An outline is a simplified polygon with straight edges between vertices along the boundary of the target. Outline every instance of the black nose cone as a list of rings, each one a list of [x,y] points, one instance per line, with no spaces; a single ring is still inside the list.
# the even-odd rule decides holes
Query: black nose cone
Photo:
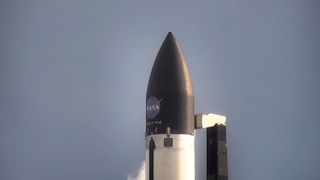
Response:
[[[172,33],[169,32],[164,41],[155,60],[149,80],[146,99],[146,135],[155,134],[165,134],[168,126],[172,134],[192,134],[194,130],[194,97],[192,83],[189,71],[181,50]]]

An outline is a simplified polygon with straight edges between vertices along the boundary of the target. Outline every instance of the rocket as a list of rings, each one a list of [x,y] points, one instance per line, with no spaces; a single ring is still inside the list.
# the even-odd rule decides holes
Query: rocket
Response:
[[[194,96],[192,83],[190,73],[181,49],[175,38],[170,31],[166,37],[156,57],[149,80],[146,97],[146,130],[145,134],[146,144],[146,179],[151,180],[195,180],[195,171],[194,132],[195,128],[194,111]]]
[[[146,180],[195,180],[195,149],[194,145],[195,135],[195,130],[207,128],[207,180],[228,180],[227,161],[226,132],[226,117],[219,115],[210,113],[194,114],[194,96],[192,83],[190,73],[181,49],[175,38],[170,31],[166,37],[156,57],[149,80],[146,97],[146,130],[145,134],[146,146],[146,168],[145,170]]]

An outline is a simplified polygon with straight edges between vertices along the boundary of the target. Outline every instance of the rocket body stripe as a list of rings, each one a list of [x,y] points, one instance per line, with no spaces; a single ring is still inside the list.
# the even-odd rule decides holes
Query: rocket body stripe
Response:
[[[149,142],[149,180],[154,180],[154,152],[156,145],[155,147],[155,143],[152,137]]]

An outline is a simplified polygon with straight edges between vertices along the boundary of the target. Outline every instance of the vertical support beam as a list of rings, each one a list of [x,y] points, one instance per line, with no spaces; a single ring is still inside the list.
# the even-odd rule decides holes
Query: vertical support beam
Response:
[[[216,124],[215,126],[207,128],[207,180],[228,180],[227,150],[226,141],[226,126],[224,125],[220,125]]]

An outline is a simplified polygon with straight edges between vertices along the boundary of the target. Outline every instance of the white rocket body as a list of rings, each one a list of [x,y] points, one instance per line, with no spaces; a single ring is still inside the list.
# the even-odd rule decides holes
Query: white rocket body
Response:
[[[154,180],[195,180],[195,164],[194,139],[194,135],[180,134],[171,134],[170,137],[173,141],[173,147],[165,147],[164,139],[169,137],[165,134],[157,134],[155,135],[150,135],[146,137],[146,180],[149,180],[149,165],[150,161],[149,156],[149,144],[152,136],[155,143],[153,166],[154,166],[153,172],[154,176],[153,175]]]

